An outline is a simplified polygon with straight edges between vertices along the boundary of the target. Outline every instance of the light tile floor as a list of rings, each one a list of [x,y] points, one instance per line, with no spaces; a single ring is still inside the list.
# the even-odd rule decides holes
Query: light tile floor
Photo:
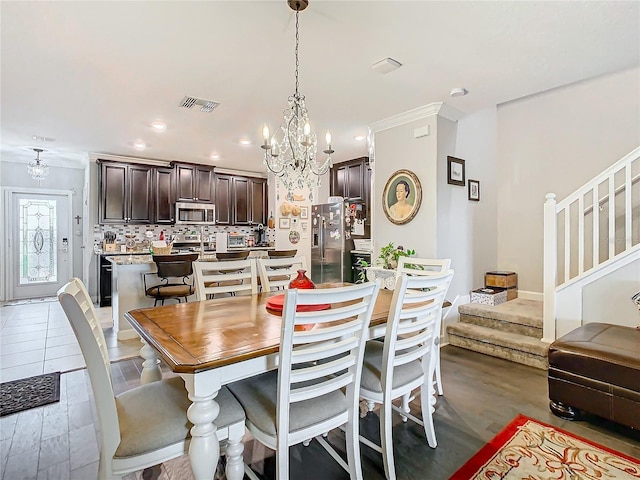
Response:
[[[21,304],[6,304],[0,308],[0,382],[8,381],[56,371],[67,372],[85,367],[85,363],[75,336],[60,304],[56,301]],[[111,361],[138,356],[141,345],[139,340],[118,341],[112,327],[111,307],[96,309],[103,327]]]

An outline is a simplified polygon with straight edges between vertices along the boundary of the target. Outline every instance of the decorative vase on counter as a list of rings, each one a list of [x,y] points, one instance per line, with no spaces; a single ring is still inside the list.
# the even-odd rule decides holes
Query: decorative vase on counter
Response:
[[[291,281],[288,288],[297,289],[315,289],[316,287],[314,283],[305,275],[306,271],[307,270],[301,269],[297,271],[299,275]]]

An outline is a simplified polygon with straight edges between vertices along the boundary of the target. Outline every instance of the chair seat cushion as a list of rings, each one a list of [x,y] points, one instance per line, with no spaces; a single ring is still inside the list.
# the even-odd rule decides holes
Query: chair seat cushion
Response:
[[[180,297],[189,296],[194,294],[193,287],[189,285],[177,284],[171,284],[167,285],[158,285],[150,287],[146,290],[146,294],[153,297],[163,298],[174,297]]]
[[[261,431],[272,436],[276,436],[276,413],[278,372],[274,371],[228,385],[229,389],[238,400],[246,412],[247,419]],[[345,394],[341,391],[334,391],[323,396],[308,400],[289,404],[290,432],[294,432],[334,417],[348,410],[348,404]]]
[[[374,340],[366,342],[361,382],[361,388],[374,392],[382,393],[382,385],[381,381],[382,375],[382,364],[384,343],[379,341]],[[406,364],[394,367],[392,390],[416,380],[423,376],[423,369],[420,361],[416,360]]]
[[[188,440],[192,425],[187,418],[187,408],[191,405],[182,377],[168,379],[147,384],[127,391],[115,397],[121,436],[121,441],[113,457],[122,458],[136,456]],[[219,429],[235,423],[244,422],[244,410],[226,388],[222,388],[215,399],[220,406],[220,412],[215,422]]]

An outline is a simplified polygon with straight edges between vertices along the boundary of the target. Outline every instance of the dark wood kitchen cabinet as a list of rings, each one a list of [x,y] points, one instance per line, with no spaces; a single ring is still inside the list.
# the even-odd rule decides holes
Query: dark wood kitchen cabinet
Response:
[[[233,207],[233,225],[248,225],[251,223],[250,182],[250,178],[236,176],[232,179]]]
[[[267,180],[264,178],[250,178],[251,208],[251,224],[254,225],[260,224],[267,225],[267,211],[268,207],[267,184]]]
[[[215,174],[215,204],[216,224],[221,225],[232,225],[232,195],[231,191],[232,185],[232,175]]]
[[[249,225],[266,224],[267,198],[266,179],[224,174],[216,174],[216,223],[220,225]]]
[[[174,163],[176,179],[176,200],[182,202],[215,203],[214,188],[214,176],[213,167],[209,167],[204,165],[198,165]]]
[[[104,224],[119,224],[123,223],[146,224],[153,222],[153,212],[152,193],[153,167],[139,164],[131,164],[99,161],[100,166],[99,173],[100,196],[99,209],[99,223]]]
[[[173,224],[175,219],[175,184],[174,169],[166,167],[155,167],[154,169],[153,200],[154,220],[156,224]]]
[[[369,169],[368,157],[362,157],[337,164],[334,164],[331,170],[331,178],[330,191],[332,196],[341,196],[347,199],[359,199],[369,203],[371,173]]]

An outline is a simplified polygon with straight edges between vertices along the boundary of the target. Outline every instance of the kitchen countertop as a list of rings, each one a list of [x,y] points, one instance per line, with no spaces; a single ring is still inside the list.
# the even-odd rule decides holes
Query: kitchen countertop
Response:
[[[105,252],[100,248],[94,248],[94,252],[96,255],[109,256],[141,255],[149,255],[148,249],[137,249],[132,252],[120,252],[122,251]],[[275,250],[275,247],[228,247],[227,251],[241,251],[245,250],[250,251],[264,251]],[[214,254],[216,250],[205,250],[205,254]],[[196,253],[194,252],[189,252],[183,251],[179,253]]]
[[[107,259],[110,262],[115,265],[134,265],[153,264],[154,262],[152,256],[148,254],[145,255],[141,254],[136,255],[120,255],[108,256]],[[197,260],[204,260],[209,261],[216,260],[215,254],[210,252],[209,254],[201,255]]]

